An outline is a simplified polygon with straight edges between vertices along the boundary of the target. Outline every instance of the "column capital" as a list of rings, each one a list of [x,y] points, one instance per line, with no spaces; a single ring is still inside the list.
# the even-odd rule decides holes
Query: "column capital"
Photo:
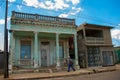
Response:
[[[60,35],[60,33],[56,33],[56,35]]]
[[[40,32],[35,31],[32,33],[37,34]]]
[[[9,30],[10,33],[14,32],[14,30]]]
[[[74,36],[78,34],[76,33],[74,33]]]

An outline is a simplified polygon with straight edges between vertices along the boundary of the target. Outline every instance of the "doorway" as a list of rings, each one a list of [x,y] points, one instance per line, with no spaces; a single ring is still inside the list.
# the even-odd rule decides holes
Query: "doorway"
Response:
[[[41,42],[41,67],[45,67],[49,66],[50,61],[49,63],[50,60],[49,59],[49,52],[50,54],[49,47],[49,42]]]
[[[103,66],[113,65],[113,55],[112,51],[102,51],[103,61]]]

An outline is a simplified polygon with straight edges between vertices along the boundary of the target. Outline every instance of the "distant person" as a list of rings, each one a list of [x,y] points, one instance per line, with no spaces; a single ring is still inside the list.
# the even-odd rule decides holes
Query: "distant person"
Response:
[[[70,59],[70,55],[67,60],[68,68],[68,72],[70,72],[70,69],[71,67],[74,72],[75,70],[73,66],[73,62],[71,58]]]

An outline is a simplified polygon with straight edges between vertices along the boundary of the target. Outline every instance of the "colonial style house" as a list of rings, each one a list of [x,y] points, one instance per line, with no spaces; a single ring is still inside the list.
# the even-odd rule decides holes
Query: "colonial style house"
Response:
[[[110,31],[110,29],[113,27],[108,26],[98,25],[86,23],[83,24],[78,27],[77,26],[77,31],[78,37],[77,35],[78,45],[78,49],[79,61],[80,67],[94,67],[103,66],[114,65],[115,60],[114,55],[114,51],[111,38]]]
[[[34,68],[49,67],[51,66],[56,67],[60,67],[64,65],[63,62],[64,59],[68,58],[69,55],[74,58],[74,64],[77,65],[78,65],[77,39],[77,33],[75,24],[75,20],[73,19],[62,18],[50,16],[46,16],[37,14],[32,14],[17,12],[13,11],[12,14],[11,18],[10,39],[10,61],[9,61],[11,66],[18,66],[24,68]]]

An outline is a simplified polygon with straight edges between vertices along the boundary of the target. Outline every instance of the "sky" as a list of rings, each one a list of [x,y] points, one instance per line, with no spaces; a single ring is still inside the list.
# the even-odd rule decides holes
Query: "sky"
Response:
[[[97,24],[101,25],[110,26],[114,28],[112,29],[111,30],[112,44],[115,46],[120,46],[120,9],[119,11],[120,5],[119,6],[120,0],[8,0],[8,9],[7,24],[7,28],[10,29],[10,20],[12,11],[22,12],[27,13],[38,14],[52,16],[64,17],[65,18],[75,19],[76,23],[77,27],[78,26],[86,22],[86,23]],[[0,0],[0,49],[3,50],[4,44],[4,32],[5,14],[5,6],[6,0]],[[9,41],[9,36],[8,39]]]

